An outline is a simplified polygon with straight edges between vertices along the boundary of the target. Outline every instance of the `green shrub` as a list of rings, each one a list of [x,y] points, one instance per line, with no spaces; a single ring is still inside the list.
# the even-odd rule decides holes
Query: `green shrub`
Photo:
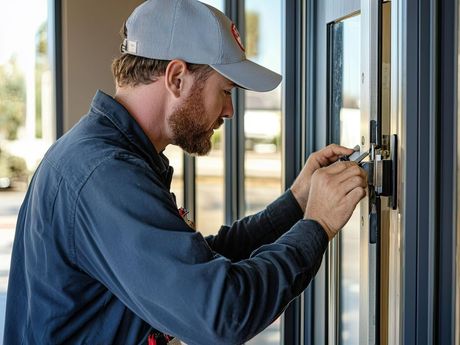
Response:
[[[15,181],[27,180],[28,172],[26,163],[24,159],[16,156],[11,155],[1,150],[0,151],[0,178],[8,178],[12,183]]]

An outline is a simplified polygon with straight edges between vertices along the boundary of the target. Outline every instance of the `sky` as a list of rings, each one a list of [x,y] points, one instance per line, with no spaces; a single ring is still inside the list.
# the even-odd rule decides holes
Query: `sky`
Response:
[[[260,27],[260,32],[259,56],[250,59],[276,72],[281,73],[281,59],[282,53],[281,30],[282,8],[283,0],[246,0],[245,3],[246,9],[252,11],[259,13]],[[223,0],[200,0],[222,11],[223,9]]]
[[[282,22],[281,22],[283,10],[282,5],[285,2],[281,0],[246,0],[245,5],[247,9],[256,12],[260,14],[259,20],[260,20],[259,36],[260,40],[259,49],[259,57],[252,59],[257,63],[262,64],[263,66],[273,70],[281,74],[282,40],[281,42],[282,27],[281,29]]]
[[[361,41],[360,37],[361,31],[361,18],[359,15],[346,19],[344,22],[343,34],[344,64],[344,77],[343,81],[344,83],[343,87],[350,95],[359,99],[360,97],[360,88],[361,84],[360,79],[360,71],[361,67],[360,63],[361,59],[360,52],[361,54]]]
[[[5,63],[14,53],[18,56],[20,64],[23,65],[33,58],[33,54],[35,35],[38,28],[47,18],[48,5],[47,7],[48,0],[0,0],[0,11],[1,15],[0,28],[0,64]]]

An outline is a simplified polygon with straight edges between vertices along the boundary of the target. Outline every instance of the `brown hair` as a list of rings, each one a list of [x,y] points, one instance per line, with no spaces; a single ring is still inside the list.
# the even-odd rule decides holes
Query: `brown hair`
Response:
[[[160,60],[147,58],[124,53],[122,55],[114,59],[112,63],[112,72],[118,87],[129,86],[135,87],[140,84],[150,84],[156,81],[157,78],[164,75],[170,60]],[[195,76],[196,82],[204,82],[209,76],[212,69],[209,65],[201,64],[196,64],[186,63],[188,68]],[[127,38],[127,30],[125,24],[120,32],[122,38]],[[123,44],[121,49],[123,53]]]

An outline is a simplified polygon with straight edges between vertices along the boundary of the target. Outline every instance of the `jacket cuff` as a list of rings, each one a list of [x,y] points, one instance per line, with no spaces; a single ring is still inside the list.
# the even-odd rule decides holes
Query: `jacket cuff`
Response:
[[[313,220],[304,219],[297,222],[291,230],[278,239],[284,243],[288,243],[297,248],[304,258],[307,265],[311,265],[311,263],[318,262],[322,257],[328,245],[329,241],[328,237],[325,231],[319,223]]]
[[[299,205],[292,192],[289,188],[285,193],[284,193],[277,199],[273,202],[267,206],[267,209],[269,221],[272,227],[278,236],[282,235],[284,233],[290,229],[293,225],[303,217],[304,212]]]

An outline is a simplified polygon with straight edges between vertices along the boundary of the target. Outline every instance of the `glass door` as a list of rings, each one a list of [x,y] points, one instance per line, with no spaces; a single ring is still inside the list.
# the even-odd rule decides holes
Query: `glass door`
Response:
[[[390,276],[389,266],[397,261],[390,262],[390,227],[397,206],[395,173],[396,169],[397,136],[393,135],[397,120],[391,119],[391,1],[349,0],[316,1],[315,15],[318,21],[316,28],[315,82],[316,90],[315,105],[316,121],[314,133],[316,150],[333,142],[370,154],[361,165],[368,172],[369,180],[368,195],[357,207],[350,220],[331,243],[327,253],[324,271],[325,308],[327,312],[324,318],[324,338],[314,335],[315,342],[331,345],[342,344],[388,344],[390,285],[398,277]],[[315,313],[322,305],[315,303]]]

